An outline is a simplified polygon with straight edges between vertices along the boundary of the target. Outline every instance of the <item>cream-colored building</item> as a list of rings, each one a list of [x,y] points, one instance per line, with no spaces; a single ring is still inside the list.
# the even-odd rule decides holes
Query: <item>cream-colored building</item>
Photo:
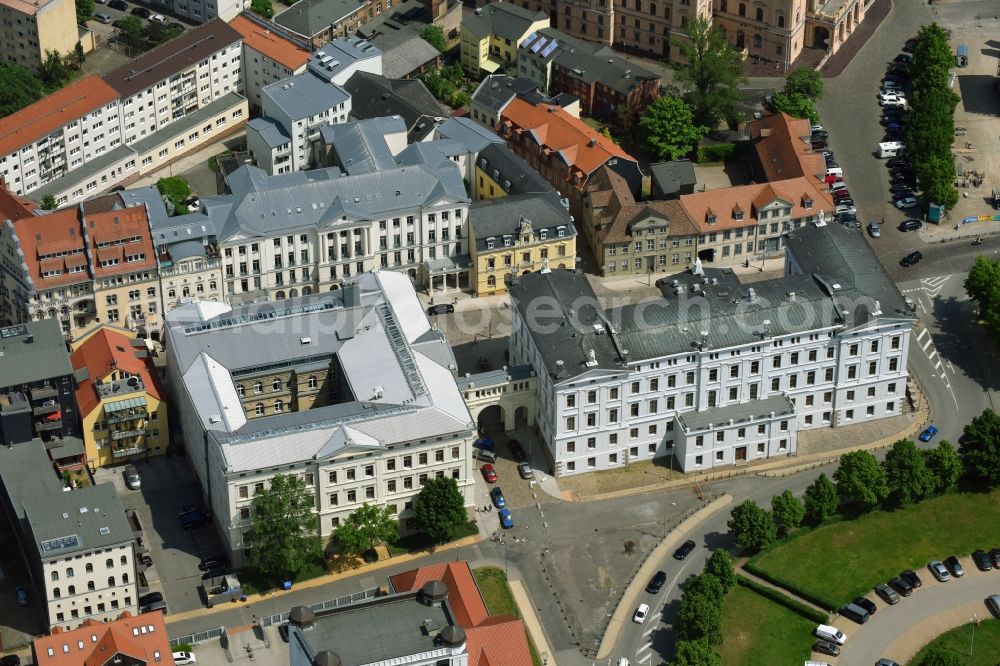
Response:
[[[460,62],[466,71],[477,77],[482,73],[494,74],[505,68],[513,72],[516,68],[518,46],[535,31],[549,26],[549,15],[542,11],[530,11],[512,2],[494,2],[475,10],[475,14],[464,16],[461,25]]]
[[[10,63],[15,63],[37,73],[46,56],[46,52],[51,50],[64,56],[71,54],[80,40],[74,0],[0,0],[0,60]]]

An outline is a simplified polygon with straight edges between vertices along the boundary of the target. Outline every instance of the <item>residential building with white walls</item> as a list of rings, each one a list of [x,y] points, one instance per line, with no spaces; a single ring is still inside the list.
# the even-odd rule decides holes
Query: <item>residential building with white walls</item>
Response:
[[[251,12],[245,12],[232,20],[229,25],[243,36],[243,45],[241,77],[242,91],[248,100],[252,113],[259,114],[261,106],[260,90],[265,86],[291,76],[304,72],[310,57],[309,42]]]

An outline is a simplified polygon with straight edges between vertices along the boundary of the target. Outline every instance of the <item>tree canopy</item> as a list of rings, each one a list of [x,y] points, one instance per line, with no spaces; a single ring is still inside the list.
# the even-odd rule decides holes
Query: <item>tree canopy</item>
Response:
[[[678,637],[683,640],[694,641],[703,639],[711,645],[719,645],[722,641],[722,604],[725,597],[720,582],[713,574],[703,573],[692,580],[685,589],[678,609],[675,626]]]
[[[42,198],[40,202],[40,207],[44,210],[53,210],[57,208],[58,204],[54,195],[50,194],[45,194]]]
[[[161,195],[165,196],[171,203],[174,208],[174,214],[186,214],[187,210],[184,201],[191,197],[191,189],[187,182],[184,178],[177,176],[160,178],[157,182],[156,186]]]
[[[917,666],[966,666],[967,663],[962,656],[940,645],[938,645],[929,649],[921,661]]]
[[[42,98],[47,93],[44,84],[28,70],[20,65],[9,63],[0,63],[0,117],[6,117]]]
[[[271,0],[251,0],[251,11],[265,18],[271,19],[274,15],[274,8]]]
[[[785,490],[784,492],[773,497],[771,501],[772,515],[775,522],[781,535],[785,535],[792,530],[798,527],[802,522],[805,516],[805,509],[802,502],[795,497],[790,490]]]
[[[448,50],[448,45],[443,28],[437,25],[428,25],[421,31],[420,36],[440,52],[443,53]]]
[[[811,100],[815,101],[821,99],[824,93],[824,86],[822,78],[819,72],[813,68],[804,67],[795,70],[786,76],[784,91],[790,95],[801,95]]]
[[[840,501],[840,497],[836,487],[826,475],[822,472],[819,477],[805,490],[804,500],[805,516],[811,523],[818,524],[823,522],[836,515]]]
[[[449,477],[427,479],[414,504],[414,516],[418,526],[437,543],[444,543],[452,538],[458,528],[468,521],[464,500],[455,480]]]
[[[675,649],[675,655],[671,665],[676,666],[723,666],[721,657],[705,639],[693,641],[683,640],[677,642]]]
[[[736,577],[732,558],[728,550],[724,548],[716,548],[705,564],[704,572],[713,575],[719,582],[722,588],[723,594],[727,594],[736,584]]]
[[[308,491],[304,480],[296,475],[277,474],[271,479],[269,487],[255,496],[253,502],[251,537],[251,564],[266,580],[279,581],[294,578],[297,574],[322,557],[322,550],[318,529],[318,518],[313,512],[315,501],[313,494]]]
[[[751,552],[757,552],[773,542],[776,538],[777,532],[772,515],[750,499],[746,500],[732,510],[731,516],[727,524],[736,545],[739,549]]]
[[[379,507],[365,503],[348,516],[346,520],[334,531],[334,536],[339,544],[341,551],[356,553],[370,550],[380,543],[386,542],[393,543],[398,536],[398,523],[393,517],[393,511],[389,506]]]
[[[75,5],[77,22],[79,25],[83,25],[93,17],[94,5],[93,0],[75,0]]]
[[[722,121],[737,120],[736,105],[742,99],[738,86],[746,80],[743,71],[744,62],[741,54],[727,44],[723,32],[701,17],[689,22],[681,31],[684,37],[671,42],[681,50],[684,62],[676,65],[675,83],[682,87],[685,101],[691,107],[696,125],[716,130]]]
[[[927,469],[925,463],[925,459],[912,440],[903,440],[896,441],[887,453],[882,465],[885,471],[888,484],[889,494],[898,504],[903,505],[918,501],[930,494],[936,485],[935,480]]]
[[[995,484],[1000,483],[1000,417],[992,409],[986,409],[982,414],[976,417],[965,428],[959,451],[962,459],[969,468],[988,483]]]
[[[695,125],[691,109],[682,99],[669,95],[665,95],[658,98],[647,107],[640,120],[640,126],[646,131],[646,139],[656,159],[663,160],[675,160],[683,158],[691,152],[708,132],[708,127]]]
[[[969,272],[964,284],[965,289],[968,294],[978,304],[979,316],[984,323],[987,332],[996,343],[1000,345],[1000,260],[993,257],[978,256]]]
[[[849,452],[841,456],[839,466],[834,475],[834,480],[837,485],[837,490],[842,497],[864,509],[873,509],[888,496],[889,488],[885,471],[874,456],[870,452],[861,450]]]
[[[937,493],[947,492],[954,489],[964,470],[959,454],[953,445],[946,440],[941,440],[936,448],[920,451],[924,457],[925,466],[931,478],[932,484],[931,493]]]

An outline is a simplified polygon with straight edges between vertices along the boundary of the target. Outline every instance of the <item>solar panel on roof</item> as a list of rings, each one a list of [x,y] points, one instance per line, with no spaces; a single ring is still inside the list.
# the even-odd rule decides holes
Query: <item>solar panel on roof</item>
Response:
[[[541,54],[543,58],[550,55],[554,51],[558,44],[557,40],[553,40],[544,50]]]
[[[51,552],[69,548],[76,548],[79,544],[79,539],[77,535],[70,535],[64,537],[43,541],[40,545],[43,552]]]
[[[549,39],[543,37],[538,39],[536,43],[531,46],[531,51],[534,53],[538,53],[539,50],[548,43]]]

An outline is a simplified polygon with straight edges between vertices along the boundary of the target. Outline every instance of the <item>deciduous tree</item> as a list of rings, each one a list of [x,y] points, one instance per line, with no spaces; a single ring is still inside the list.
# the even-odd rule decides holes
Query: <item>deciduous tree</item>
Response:
[[[251,0],[251,11],[265,18],[271,19],[274,15],[274,9],[271,0]]]
[[[824,91],[824,84],[819,72],[815,69],[806,67],[797,69],[786,76],[784,92],[789,95],[800,95],[812,101],[818,100],[822,98]]]
[[[708,127],[695,125],[691,109],[682,99],[669,95],[665,95],[658,98],[647,107],[640,120],[640,126],[645,130],[647,142],[656,158],[660,160],[676,160],[687,156],[708,132]]]
[[[93,17],[94,5],[93,0],[75,0],[76,16],[78,25],[83,25],[84,24]]]
[[[370,550],[380,543],[387,542],[393,543],[398,536],[398,523],[393,517],[392,509],[388,506],[380,507],[365,503],[349,515],[345,521],[334,531],[334,536],[337,540],[342,552],[351,552],[356,553]]]
[[[178,176],[161,178],[157,181],[156,185],[159,192],[171,202],[174,208],[174,214],[186,214],[187,210],[184,201],[191,197],[191,191],[190,187],[185,179]]]
[[[682,640],[676,643],[674,660],[670,663],[674,666],[722,666],[722,658],[705,639],[692,641]]]
[[[947,492],[955,488],[959,479],[964,471],[962,463],[958,453],[954,446],[946,440],[942,440],[936,448],[922,451],[924,458],[925,465],[931,478],[933,486],[930,492]]]
[[[805,509],[802,502],[794,496],[790,490],[785,490],[784,492],[773,497],[771,501],[772,515],[780,534],[785,535],[800,525],[805,517]]]
[[[757,552],[770,544],[776,539],[777,533],[773,518],[768,512],[751,500],[747,500],[732,510],[731,516],[727,524],[736,545],[739,549],[751,552]]]
[[[681,31],[685,37],[671,42],[679,48],[683,56],[682,63],[676,66],[675,82],[684,89],[684,98],[692,109],[696,125],[716,129],[723,120],[735,120],[737,103],[742,99],[738,85],[746,81],[743,71],[744,62],[741,54],[727,44],[723,32],[701,17],[690,22]]]
[[[719,582],[722,588],[723,594],[727,594],[736,584],[736,577],[731,556],[728,550],[724,548],[719,548],[714,550],[712,554],[705,564],[704,573],[713,575]]]
[[[463,498],[454,479],[449,477],[428,479],[414,504],[414,516],[419,528],[430,536],[436,543],[443,543],[451,539],[458,528],[468,520]]]
[[[685,589],[678,611],[675,626],[679,639],[693,641],[703,639],[713,646],[722,643],[722,604],[724,597],[721,584],[713,575],[705,573],[695,578]]]
[[[974,418],[972,422],[965,427],[959,451],[962,459],[968,468],[988,482],[993,484],[1000,483],[1000,417],[992,409],[987,409],[980,415]]]
[[[771,105],[775,111],[785,113],[795,118],[809,119],[816,122],[819,118],[819,114],[812,100],[802,94],[796,93],[776,92],[771,99]]]
[[[44,210],[54,210],[58,205],[54,195],[50,194],[45,194],[42,198],[40,202],[40,207]]]
[[[885,471],[879,464],[876,458],[867,451],[853,451],[841,456],[839,466],[833,476],[840,496],[864,509],[870,509],[874,508],[887,497],[889,490]]]
[[[315,498],[307,489],[304,480],[296,475],[278,474],[271,478],[269,487],[255,496],[252,507],[251,548],[251,565],[267,580],[278,581],[293,578],[308,566],[322,557],[322,550],[318,529],[318,520],[314,512]]]
[[[443,53],[448,50],[448,44],[442,27],[435,25],[428,25],[421,31],[420,36],[440,52]]]
[[[836,515],[841,499],[834,484],[823,472],[819,477],[805,490],[804,500],[805,516],[813,524],[821,523]]]
[[[54,50],[46,50],[44,59],[40,67],[39,73],[44,83],[51,88],[57,88],[61,86],[69,79],[70,73],[68,64],[60,53]]]
[[[37,78],[27,69],[19,65],[11,63],[0,63],[0,117],[6,117],[42,98],[47,93],[41,80]]]
[[[901,505],[907,504],[921,500],[931,492],[935,485],[934,480],[926,468],[924,457],[917,448],[913,441],[904,439],[895,442],[887,453],[882,465],[886,474],[890,496]]]
[[[969,662],[966,661],[963,656],[943,646],[938,645],[930,648],[918,666],[966,666]]]

